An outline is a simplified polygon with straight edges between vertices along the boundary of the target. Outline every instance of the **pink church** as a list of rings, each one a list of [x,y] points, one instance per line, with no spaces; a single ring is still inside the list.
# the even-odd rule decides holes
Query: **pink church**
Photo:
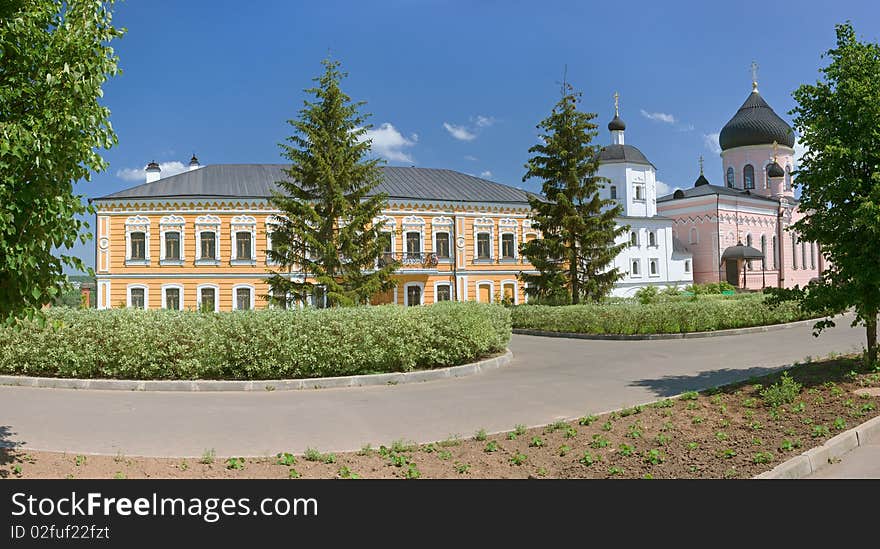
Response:
[[[792,128],[774,112],[758,92],[757,83],[753,82],[752,92],[730,121],[723,127],[719,138],[723,168],[723,185],[710,184],[702,171],[692,187],[657,199],[658,214],[673,219],[673,233],[693,254],[693,277],[695,283],[727,281],[741,289],[804,286],[824,269],[824,260],[816,244],[802,240],[789,227],[803,216],[792,189],[791,176],[795,140]]]

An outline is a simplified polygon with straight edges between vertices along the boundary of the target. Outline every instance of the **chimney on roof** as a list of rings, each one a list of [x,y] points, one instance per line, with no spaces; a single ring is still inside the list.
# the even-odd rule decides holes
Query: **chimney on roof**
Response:
[[[195,154],[193,154],[191,159],[189,163],[189,170],[191,171],[199,168],[200,164]]]
[[[146,174],[146,182],[151,183],[160,179],[161,175],[161,170],[159,164],[152,160],[147,166],[145,170]]]

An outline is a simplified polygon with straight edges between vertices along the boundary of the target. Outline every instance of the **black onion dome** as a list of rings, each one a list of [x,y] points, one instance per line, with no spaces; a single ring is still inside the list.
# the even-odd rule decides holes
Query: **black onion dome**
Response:
[[[767,173],[768,177],[773,178],[784,177],[785,173],[784,169],[774,160],[767,168]]]
[[[638,164],[653,165],[639,149],[631,145],[612,144],[604,147],[598,157],[600,163],[605,163],[624,162]]]
[[[154,170],[160,170],[160,168],[159,164],[154,161],[152,161],[147,165],[146,169],[151,171]]]
[[[711,184],[709,182],[702,173],[701,173],[699,177],[697,179],[694,184],[694,188],[695,187]]]
[[[753,91],[734,116],[723,128],[720,133],[719,142],[722,150],[743,146],[771,144],[775,142],[788,147],[793,147],[795,138],[793,130],[783,119],[779,117],[760,95],[757,91]]]
[[[621,131],[625,130],[626,125],[622,119],[616,114],[612,121],[608,125],[609,131]]]

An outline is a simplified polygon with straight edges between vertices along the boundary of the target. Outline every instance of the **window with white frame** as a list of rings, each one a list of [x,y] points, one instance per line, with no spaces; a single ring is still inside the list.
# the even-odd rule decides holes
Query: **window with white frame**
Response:
[[[487,261],[492,259],[492,236],[494,232],[494,222],[491,218],[483,217],[474,220],[474,233],[475,237],[474,252],[476,260]]]
[[[645,200],[644,185],[640,184],[634,184],[633,186],[634,194],[633,199],[636,201],[641,201]]]
[[[417,216],[408,216],[403,218],[402,225],[404,252],[404,258],[413,261],[421,260],[422,256],[426,222],[425,219]]]
[[[409,259],[421,259],[421,233],[418,231],[407,231],[405,237],[406,257]]]
[[[197,217],[195,223],[196,247],[196,254],[195,265],[204,264],[216,265],[219,261],[220,218],[216,216],[208,215]]]
[[[127,306],[131,308],[146,309],[148,305],[148,287],[141,285],[130,285],[127,289]]]
[[[166,285],[162,287],[162,307],[171,310],[181,310],[183,307],[183,288],[179,285]]]
[[[652,247],[656,247],[657,245],[656,237],[656,233],[653,231],[649,231],[648,234],[648,246]]]
[[[792,262],[792,269],[796,270],[798,269],[797,252],[797,238],[795,234],[791,234]]]
[[[215,312],[219,311],[218,287],[214,285],[204,285],[197,288],[197,307],[199,311],[208,312]]]
[[[476,259],[483,260],[487,260],[491,259],[491,235],[487,232],[481,232],[476,234]]]
[[[404,288],[405,306],[415,306],[422,305],[423,289],[420,283],[407,283]]]
[[[630,273],[632,277],[639,277],[641,276],[640,269],[640,260],[634,258],[631,262],[631,269]]]
[[[447,216],[439,216],[432,219],[431,223],[434,242],[433,251],[439,260],[447,260],[451,259],[453,219]]]
[[[236,216],[231,221],[232,245],[231,264],[256,264],[254,245],[256,233],[256,219],[251,216]]]
[[[610,199],[615,200],[617,199],[617,189],[616,185],[611,185],[609,189],[610,189]]]
[[[687,259],[689,260],[685,260],[684,265],[684,272],[686,273],[690,273],[691,271],[691,260]]]
[[[434,302],[451,301],[451,285],[447,283],[437,284],[435,287],[435,295]]]
[[[515,235],[512,233],[503,233],[501,236],[501,245],[502,259],[515,259],[516,255],[515,239]]]
[[[657,259],[650,259],[649,262],[649,275],[652,276],[659,276],[659,272],[658,261]]]
[[[513,281],[502,281],[502,299],[508,303],[517,304],[518,298],[517,300],[516,283]]]
[[[150,259],[149,249],[150,235],[150,221],[147,217],[135,215],[127,218],[125,223],[126,245],[126,264],[134,264],[139,265],[148,264]]]
[[[184,258],[183,253],[184,233],[185,221],[183,217],[174,215],[164,216],[160,219],[160,239],[161,243],[160,256],[160,264],[181,264]]]
[[[638,245],[638,232],[636,231],[631,231],[630,234],[630,238],[629,240],[630,246],[637,247]]]
[[[251,286],[241,285],[233,287],[233,306],[234,310],[249,310],[254,308],[254,291]]]

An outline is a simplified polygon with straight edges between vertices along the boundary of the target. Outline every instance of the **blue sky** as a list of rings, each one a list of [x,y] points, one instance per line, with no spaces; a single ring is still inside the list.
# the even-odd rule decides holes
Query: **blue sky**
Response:
[[[374,150],[394,165],[449,168],[536,191],[539,182],[521,182],[529,147],[537,142],[536,123],[548,114],[557,99],[565,65],[569,81],[583,93],[582,109],[598,113],[599,144],[611,141],[605,126],[613,114],[612,94],[618,90],[628,143],[638,146],[658,168],[657,178],[671,188],[691,185],[698,174],[698,157],[704,154],[707,178],[721,182],[716,134],[749,95],[751,60],[758,62],[760,93],[784,119],[794,105],[790,94],[799,84],[817,80],[823,52],[834,45],[834,23],[851,20],[861,38],[880,42],[880,7],[872,1],[786,1],[690,2],[484,1],[402,0],[369,2],[213,1],[128,0],[117,4],[114,22],[129,32],[115,44],[123,73],[105,85],[105,101],[120,144],[104,154],[111,168],[76,186],[77,192],[95,198],[142,182],[144,164],[154,159],[166,166],[166,175],[195,152],[202,163],[281,163],[278,145],[291,131],[285,121],[296,116],[312,78],[321,72],[320,60],[331,53],[349,74],[342,87],[353,99],[364,100],[375,129]],[[74,252],[93,266],[94,245],[77,247]]]

